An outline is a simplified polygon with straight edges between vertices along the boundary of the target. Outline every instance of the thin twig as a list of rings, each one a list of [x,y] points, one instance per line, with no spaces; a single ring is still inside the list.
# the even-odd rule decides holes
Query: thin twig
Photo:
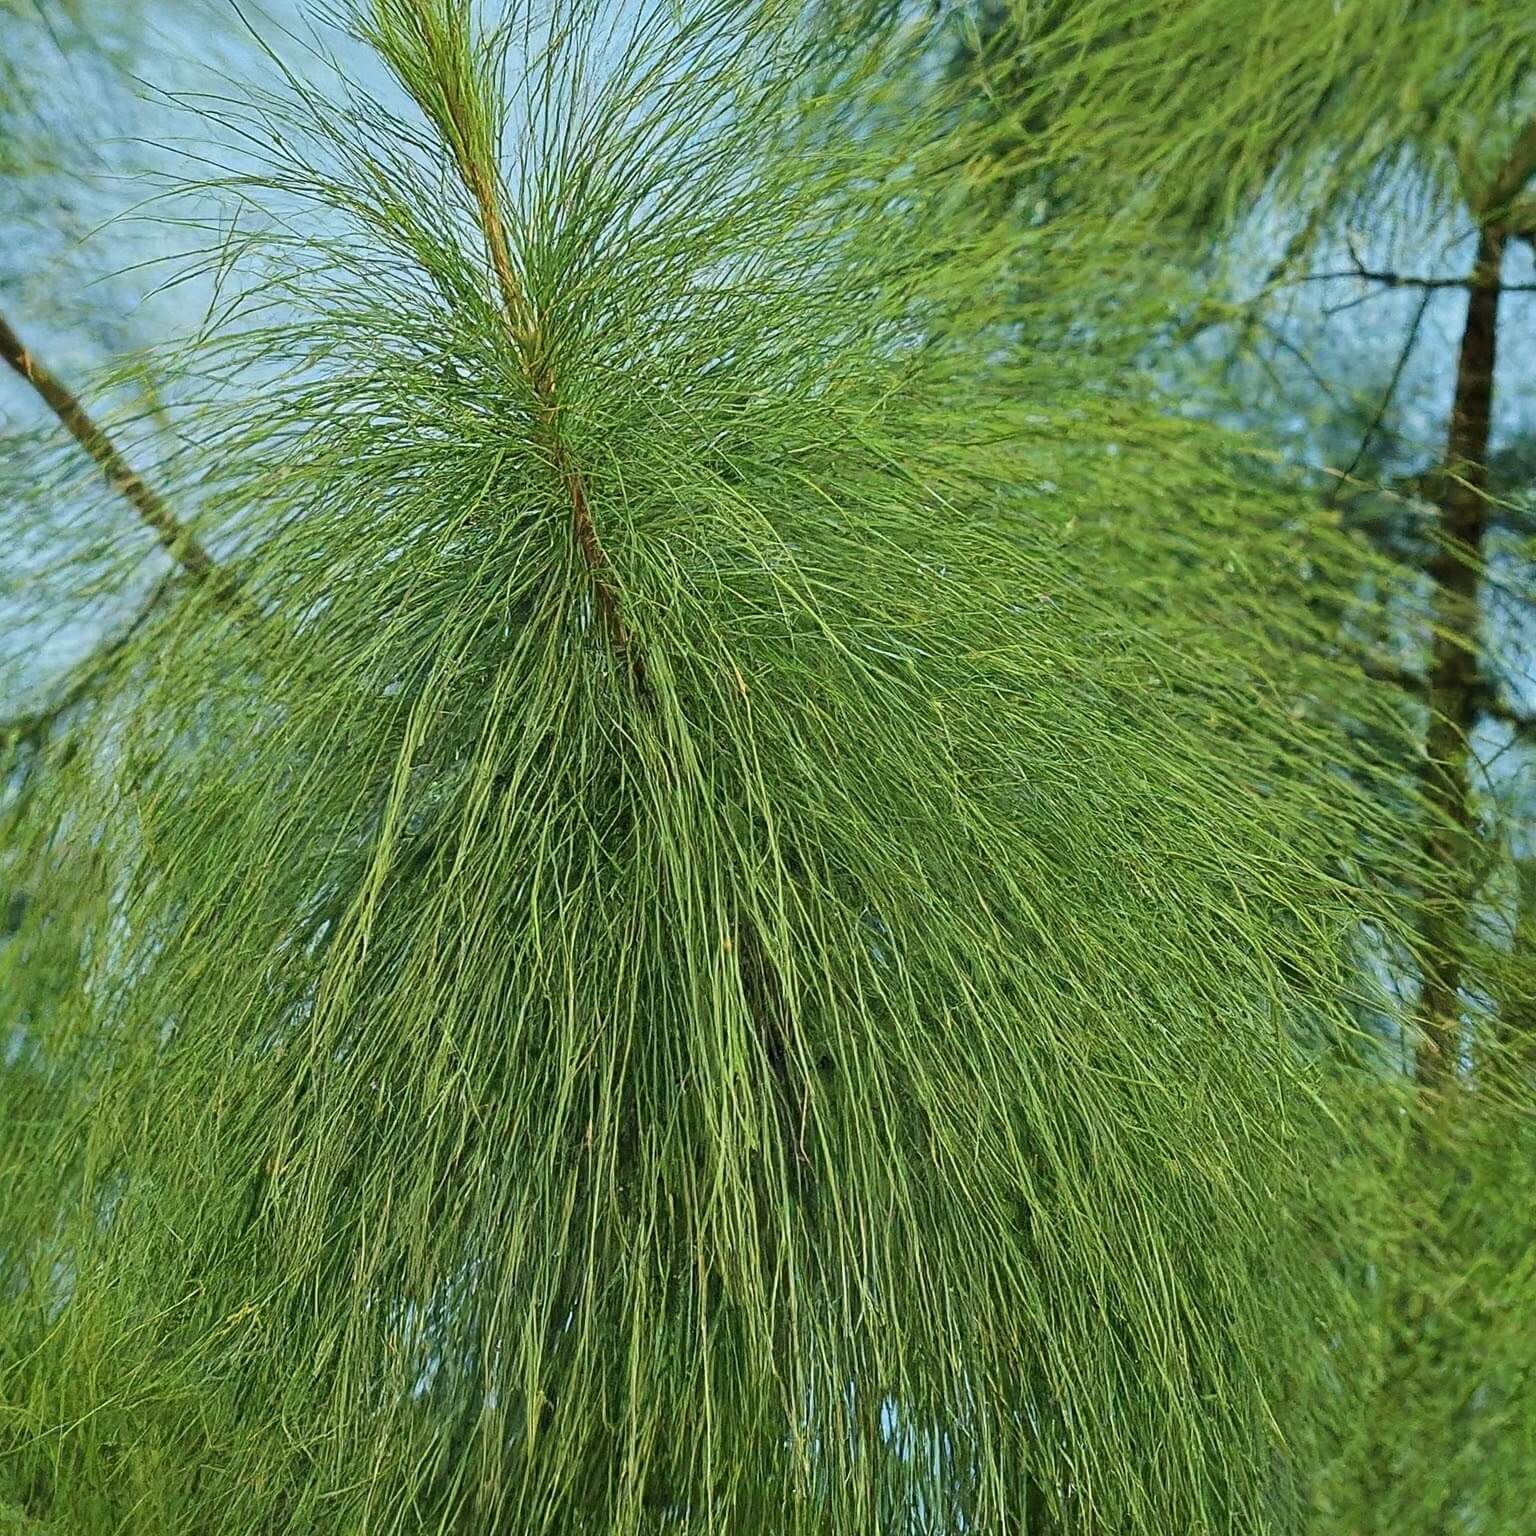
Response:
[[[1275,325],[1260,318],[1255,322],[1277,348],[1285,352],[1297,361],[1310,380],[1333,405],[1342,409],[1342,401],[1338,393],[1303,350],[1293,342]]]
[[[451,68],[438,72],[446,121],[439,124],[461,181],[474,205],[507,327],[536,400],[540,435],[564,486],[570,506],[573,535],[590,580],[594,604],[616,656],[627,665],[641,695],[648,691],[647,670],[627,625],[612,566],[592,514],[581,471],[571,460],[560,429],[557,383],[549,360],[543,322],[516,269],[501,203],[499,174],[494,164],[487,162],[470,106]],[[424,7],[419,14],[424,37],[432,38],[435,21]]]
[[[1426,291],[1422,297],[1405,341],[1398,355],[1381,400],[1358,445],[1351,461],[1340,477],[1334,480],[1325,499],[1325,505],[1333,507],[1344,484],[1352,480],[1366,453],[1372,440],[1381,427],[1394,397],[1431,301],[1431,294]]]
[[[1388,288],[1409,288],[1431,291],[1458,289],[1465,290],[1473,284],[1471,277],[1425,277],[1386,270],[1356,266],[1347,270],[1306,274],[1293,280],[1298,283],[1357,279],[1371,281]],[[1499,291],[1504,294],[1536,292],[1536,283],[1499,284]]]

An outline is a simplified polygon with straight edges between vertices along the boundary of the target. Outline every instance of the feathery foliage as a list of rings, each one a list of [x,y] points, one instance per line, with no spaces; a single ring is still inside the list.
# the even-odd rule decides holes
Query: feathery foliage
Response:
[[[349,21],[394,77],[382,92],[293,81],[284,101],[210,104],[249,159],[223,190],[270,215],[239,247],[241,302],[185,359],[189,449],[155,474],[237,585],[184,570],[114,655],[93,703],[25,782],[6,852],[33,890],[0,974],[18,1026],[0,1092],[0,1492],[32,1519],[86,1532],[1246,1532],[1295,1526],[1313,1442],[1327,1436],[1349,1299],[1320,1255],[1344,1128],[1327,1111],[1319,1053],[1370,1008],[1363,935],[1402,924],[1388,896],[1417,881],[1412,782],[1362,744],[1409,733],[1404,706],[1327,646],[1313,598],[1348,602],[1392,571],[1220,435],[1103,389],[1089,359],[1018,354],[1018,276],[1027,271],[1040,314],[1090,316],[1068,231],[1002,234],[973,217],[951,102],[914,108],[922,42],[897,29],[835,47],[786,7],[714,0],[622,12],[575,2],[488,26],[459,0],[378,0]]]
[[[1390,192],[1407,195],[1399,205],[1409,233],[1455,214],[1467,182],[1489,181],[1519,143],[1536,108],[1536,21],[1521,0],[1473,0],[1453,6],[1426,0],[1304,0],[1283,6],[1091,0],[1068,4],[1016,0],[991,50],[1007,72],[1007,93],[996,99],[1032,130],[1017,142],[1032,158],[1068,166],[1074,198],[1130,199],[1138,212],[1188,220],[1204,234],[1250,211],[1260,198],[1317,214],[1304,222],[1306,244],[1365,219],[1379,229]]]
[[[1530,1406],[1533,1229],[1528,1189],[1536,1093],[1530,1029],[1536,974],[1522,828],[1505,824],[1490,751],[1477,740],[1499,708],[1501,667],[1486,648],[1505,604],[1522,602],[1523,583],[1487,566],[1501,522],[1518,521],[1490,474],[1500,417],[1495,394],[1519,386],[1518,245],[1536,239],[1536,22],[1528,6],[1493,1],[1452,6],[1365,0],[1288,5],[1091,3],[1012,7],[983,63],[1013,121],[1012,151],[1025,187],[1049,186],[1062,205],[1149,221],[1160,243],[1187,241],[1208,255],[1212,289],[1194,309],[1199,321],[1235,319],[1225,342],[1251,358],[1266,325],[1306,367],[1296,284],[1321,284],[1343,312],[1396,287],[1420,291],[1394,367],[1367,399],[1330,502],[1345,488],[1353,519],[1425,574],[1417,600],[1374,616],[1407,691],[1423,701],[1424,848],[1449,878],[1423,902],[1415,961],[1401,965],[1427,1027],[1414,1062],[1425,1095],[1405,1095],[1396,1082],[1369,1083],[1355,1108],[1359,1148],[1339,1169],[1357,1204],[1377,1213],[1339,1246],[1342,1272],[1353,1275],[1366,1323],[1357,1428],[1326,1461],[1314,1496],[1319,1531],[1464,1533],[1520,1530],[1536,1491],[1536,1424]],[[1434,465],[1415,502],[1371,494],[1369,456],[1411,353],[1422,363],[1421,321],[1443,294],[1452,331],[1440,371],[1450,410],[1433,443],[1407,445]],[[1276,401],[1245,400],[1250,415],[1277,411]],[[1308,391],[1330,384],[1309,367]]]

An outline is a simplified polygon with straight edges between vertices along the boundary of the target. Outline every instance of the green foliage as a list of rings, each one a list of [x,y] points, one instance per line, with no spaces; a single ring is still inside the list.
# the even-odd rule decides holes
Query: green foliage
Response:
[[[1533,1157],[1530,1099],[1451,1104],[1428,1114],[1406,1085],[1376,1084],[1356,1102],[1354,1147],[1346,1163],[1354,1219],[1335,1230],[1335,1259],[1355,1289],[1357,1350],[1332,1383],[1341,1400],[1338,1437],[1316,1448],[1304,1530],[1317,1533],[1514,1532],[1523,1529],[1533,1493],[1530,1315],[1532,1284],[1531,1184]]]
[[[1034,156],[1072,164],[1074,196],[1102,199],[1102,207],[1128,197],[1140,211],[1190,219],[1203,234],[1250,210],[1259,198],[1320,211],[1324,218],[1304,232],[1308,241],[1368,214],[1379,224],[1385,187],[1409,194],[1401,209],[1406,228],[1416,229],[1457,209],[1465,184],[1489,182],[1536,109],[1536,21],[1521,0],[1472,0],[1454,6],[1423,0],[1304,0],[1281,6],[1213,0],[1089,0],[1072,5],[1017,0],[1000,51],[1014,89],[1001,99],[1034,126]]]
[[[833,47],[785,7],[710,0],[625,14],[576,4],[486,30],[456,0],[382,0],[353,22],[399,88],[291,85],[284,101],[205,103],[251,160],[222,190],[267,217],[225,244],[245,282],[219,329],[183,359],[189,442],[155,477],[240,581],[235,598],[185,575],[126,641],[90,703],[17,790],[9,860],[29,892],[0,980],[17,1032],[0,1097],[0,1496],[32,1520],[82,1532],[1064,1532],[1127,1536],[1296,1529],[1354,1357],[1352,1300],[1335,1267],[1345,1124],[1323,1094],[1374,997],[1362,955],[1408,930],[1403,891],[1424,888],[1400,764],[1416,713],[1366,679],[1337,642],[1337,616],[1398,580],[1366,546],[1220,434],[1103,387],[1098,358],[1134,320],[1081,275],[1071,231],[1015,235],[978,218],[959,168],[986,163],[950,100],[914,94],[927,53],[900,30]],[[1021,323],[1095,327],[1100,349],[1018,352]]]
[[[1449,1103],[1426,1102],[1396,1082],[1331,1081],[1329,1098],[1356,1127],[1356,1147],[1334,1172],[1345,1204],[1362,1214],[1330,1233],[1331,1261],[1357,1297],[1356,1369],[1335,1379],[1351,1430],[1316,1459],[1308,1528],[1320,1532],[1511,1533],[1529,1524],[1533,1435],[1528,1386],[1533,1370],[1530,1171],[1536,1088],[1531,1070],[1532,882],[1522,863],[1529,807],[1510,815],[1509,754],[1526,746],[1531,721],[1491,723],[1524,689],[1501,693],[1497,679],[1524,671],[1513,613],[1530,597],[1517,548],[1496,527],[1521,524],[1517,450],[1449,449],[1450,458],[1487,461],[1493,497],[1472,512],[1491,531],[1464,554],[1481,572],[1474,602],[1445,601],[1434,557],[1444,535],[1446,419],[1466,298],[1454,288],[1469,270],[1469,225],[1495,230],[1506,284],[1516,281],[1515,243],[1536,233],[1536,28],[1529,6],[1326,0],[1281,6],[1222,3],[1088,4],[993,8],[990,46],[972,52],[1009,132],[1016,201],[1048,191],[1056,216],[1144,221],[1160,261],[1183,244],[1209,275],[1189,330],[1230,321],[1201,348],[1233,361],[1224,379],[1198,396],[1295,451],[1295,439],[1349,476],[1326,493],[1382,550],[1427,576],[1410,602],[1361,603],[1342,619],[1341,644],[1374,633],[1377,658],[1421,694],[1435,632],[1453,632],[1476,660],[1470,716],[1483,724],[1444,768],[1458,781],[1460,890],[1448,879],[1457,971],[1450,1037],[1461,1043]],[[1518,410],[1518,303],[1506,287],[1496,426],[1507,431]],[[1438,957],[1427,943],[1418,954],[1376,957],[1410,987]],[[1414,293],[1395,323],[1383,292],[1424,277],[1446,286]],[[1203,383],[1199,357],[1167,368],[1185,396]],[[1409,368],[1432,426],[1413,430],[1403,375]],[[1383,334],[1393,345],[1362,391],[1364,348]],[[1336,311],[1349,347],[1328,349],[1324,326]],[[1395,471],[1409,496],[1371,489]],[[1289,414],[1301,397],[1327,424]]]

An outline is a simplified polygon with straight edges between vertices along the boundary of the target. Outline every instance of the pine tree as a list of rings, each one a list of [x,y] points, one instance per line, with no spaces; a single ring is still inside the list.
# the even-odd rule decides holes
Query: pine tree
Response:
[[[68,385],[4,345],[62,426],[33,481],[76,497],[96,473],[128,539],[163,552],[155,580],[123,557],[119,590],[147,598],[82,676],[9,727],[8,873],[28,890],[0,971],[15,1030],[0,1084],[0,1495],[44,1528],[124,1532],[1241,1532],[1295,1528],[1351,1345],[1349,1289],[1316,1256],[1351,1217],[1336,1204],[1351,1140],[1316,1043],[1348,1031],[1370,989],[1361,935],[1408,927],[1400,892],[1424,880],[1418,802],[1390,752],[1418,723],[1398,692],[1341,661],[1316,613],[1322,570],[1342,604],[1395,571],[1221,432],[1164,413],[1103,364],[1142,345],[1141,318],[1085,270],[1072,232],[1001,229],[976,208],[996,143],[932,83],[932,39],[897,24],[830,36],[819,13],[717,0],[626,13],[576,2],[489,23],[459,0],[375,0],[348,23],[394,78],[376,93],[348,74],[203,108],[241,157],[218,192],[254,211],[218,255],[242,274],[218,326],[173,360],[183,448],[134,466]]]

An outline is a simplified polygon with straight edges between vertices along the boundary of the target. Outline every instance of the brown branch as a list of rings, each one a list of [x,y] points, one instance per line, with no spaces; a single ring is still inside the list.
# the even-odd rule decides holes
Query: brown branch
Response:
[[[1536,170],[1536,120],[1533,116],[1487,187],[1476,189],[1465,171],[1467,204],[1477,224],[1477,249],[1469,278],[1468,306],[1460,348],[1439,500],[1439,541],[1428,570],[1434,588],[1433,635],[1427,694],[1429,725],[1421,786],[1430,816],[1423,849],[1429,862],[1448,871],[1451,887],[1445,899],[1427,908],[1421,926],[1425,948],[1415,1075],[1424,1087],[1441,1089],[1455,1083],[1460,1044],[1465,941],[1474,889],[1468,848],[1475,832],[1469,735],[1490,696],[1479,678],[1475,642],[1478,633],[1480,573],[1491,512],[1488,496],[1488,460],[1498,336],[1502,260],[1510,234],[1502,221]]]
[[[1525,126],[1495,177],[1483,194],[1472,203],[1473,210],[1483,224],[1500,221],[1536,170],[1536,117],[1532,117]]]
[[[1389,288],[1407,288],[1430,291],[1458,289],[1467,289],[1473,286],[1472,279],[1464,277],[1428,278],[1375,269],[1360,268],[1352,270],[1309,274],[1295,281],[1302,282],[1328,281],[1355,278],[1372,281]],[[1500,293],[1525,293],[1536,292],[1536,283],[1498,284]]]
[[[1370,679],[1387,684],[1413,696],[1422,696],[1427,690],[1427,679],[1421,674],[1398,664],[1383,661],[1367,656],[1359,661],[1361,671]]]
[[[648,671],[626,622],[612,565],[593,517],[581,469],[572,462],[561,434],[557,383],[547,355],[548,340],[539,315],[519,277],[506,230],[497,170],[487,159],[473,110],[450,66],[439,70],[442,117],[420,96],[417,101],[435,121],[452,154],[456,170],[473,203],[507,328],[535,398],[539,435],[565,489],[570,506],[573,538],[589,576],[595,609],[617,659],[626,665],[639,693],[648,696]],[[433,45],[435,21],[423,6],[418,13],[424,40]],[[450,57],[449,51],[433,49],[442,58]]]
[[[1488,718],[1510,726],[1517,735],[1536,731],[1536,712],[1522,708],[1508,700],[1504,687],[1497,681],[1480,676],[1471,689],[1471,707],[1476,716]],[[1427,700],[1430,681],[1423,673],[1372,657],[1363,657],[1359,663],[1362,672],[1371,679],[1393,687],[1416,699]]]
[[[1389,288],[1406,287],[1431,291],[1468,288],[1471,280],[1466,277],[1421,277],[1388,270],[1373,269],[1358,265],[1349,269],[1306,274],[1294,280],[1298,282],[1320,282],[1353,279],[1368,280]]]
[[[1505,209],[1502,221],[1511,240],[1521,240],[1536,245],[1536,196],[1523,196],[1514,201]]]
[[[207,550],[126,460],[106,432],[92,419],[76,396],[30,351],[0,314],[0,356],[33,389],[104,474],[108,485],[126,500],[174,560],[193,578],[210,584],[223,598],[234,596],[235,578],[214,560]]]
[[[1430,292],[1456,289],[1469,290],[1477,284],[1475,273],[1461,276],[1427,277],[1402,273],[1392,270],[1367,267],[1357,252],[1350,248],[1351,266],[1348,270],[1309,273],[1295,279],[1298,283],[1356,279],[1374,282],[1386,288],[1410,288]],[[1509,284],[1497,283],[1500,293],[1515,293],[1536,292],[1536,283]]]
[[[216,560],[129,463],[68,387],[37,359],[0,314],[0,356],[32,388],[103,473],[110,488],[126,500],[184,573],[208,588],[221,601],[238,602],[242,597],[235,575]],[[49,703],[0,722],[0,754],[27,743],[40,750],[45,746],[57,725],[82,701],[145,624],[170,584],[170,577],[159,582],[127,625],[72,671]]]
[[[486,168],[468,164],[460,168],[477,206],[488,253],[510,334],[518,349],[537,402],[540,431],[569,499],[573,534],[590,579],[596,609],[617,658],[627,664],[640,693],[648,692],[648,680],[643,657],[635,645],[625,620],[610,561],[593,518],[581,470],[571,462],[560,431],[557,383],[544,351],[545,343],[538,319],[516,275],[494,180]]]
[[[1477,691],[1475,701],[1478,713],[1503,724],[1509,725],[1518,736],[1536,729],[1536,715],[1509,702],[1502,691],[1492,683],[1482,683]]]

